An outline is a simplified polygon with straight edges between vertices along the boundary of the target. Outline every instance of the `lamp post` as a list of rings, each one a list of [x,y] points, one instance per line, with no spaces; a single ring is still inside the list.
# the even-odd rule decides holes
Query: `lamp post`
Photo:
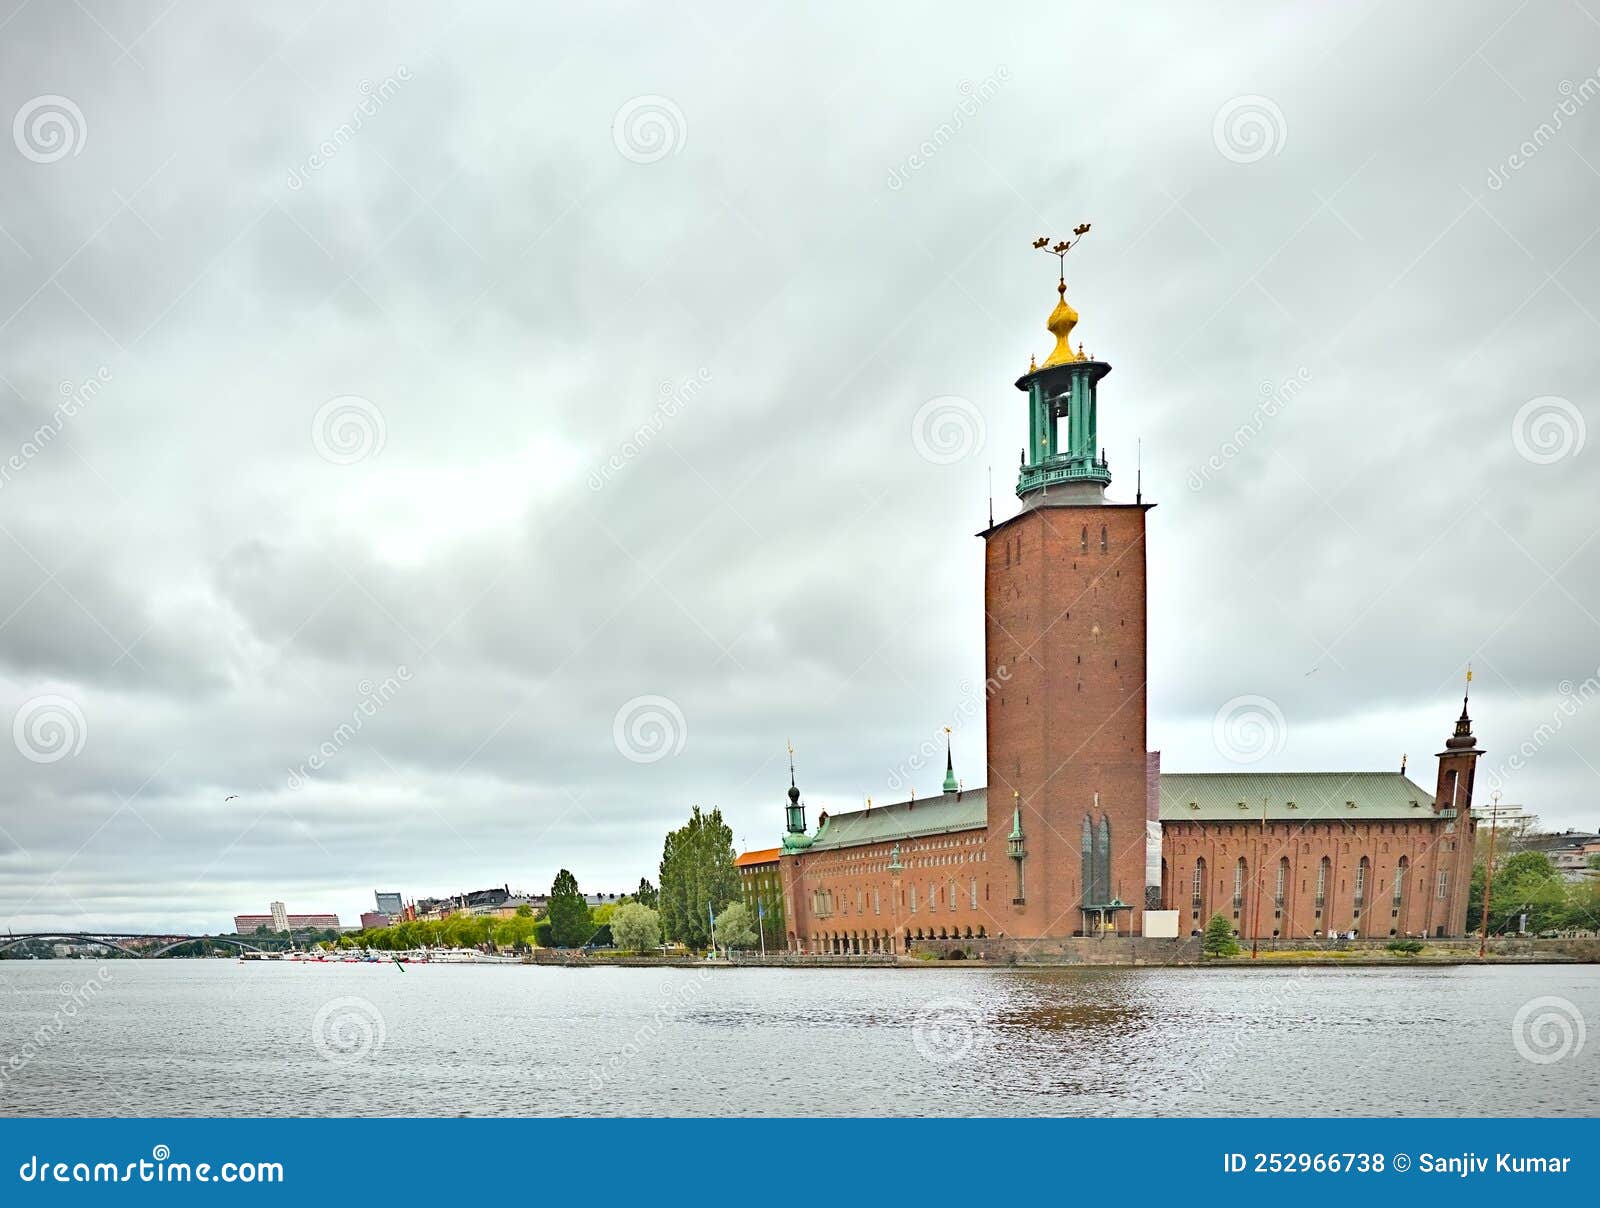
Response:
[[[1263,861],[1266,842],[1268,797],[1263,796],[1263,803],[1261,833],[1257,848],[1255,898],[1253,905],[1251,960],[1257,959],[1259,939],[1259,927],[1261,898],[1263,890]]]
[[[1491,828],[1486,863],[1486,871],[1484,893],[1482,908],[1482,922],[1479,955],[1480,959],[1485,959],[1490,925],[1490,908],[1498,818],[1501,793],[1498,789],[1492,793],[1492,803],[1490,808]]]

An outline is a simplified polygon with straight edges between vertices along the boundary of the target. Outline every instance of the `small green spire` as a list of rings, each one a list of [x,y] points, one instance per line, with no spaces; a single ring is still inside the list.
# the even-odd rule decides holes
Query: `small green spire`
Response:
[[[1020,804],[1014,805],[1014,814],[1013,827],[1008,839],[1020,841],[1023,837],[1022,825],[1020,819]]]
[[[953,793],[958,792],[960,787],[953,770],[953,758],[951,752],[951,730],[948,726],[944,728],[947,738],[947,769],[942,788],[945,793]]]

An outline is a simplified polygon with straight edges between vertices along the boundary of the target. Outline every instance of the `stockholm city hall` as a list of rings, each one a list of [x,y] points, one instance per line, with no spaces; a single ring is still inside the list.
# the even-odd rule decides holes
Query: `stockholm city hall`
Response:
[[[823,813],[808,834],[804,804],[791,776],[782,846],[772,853],[750,853],[778,864],[789,950],[817,954],[903,953],[961,947],[974,955],[1046,955],[1096,936],[1185,938],[1220,912],[1241,936],[1303,940],[1354,933],[1362,938],[1463,936],[1473,855],[1472,778],[1480,754],[1465,703],[1438,759],[1436,786],[1431,795],[1400,771],[1171,773],[1147,747],[1146,521],[1153,504],[1108,499],[1111,471],[1097,440],[1098,388],[1112,367],[1070,342],[1079,316],[1066,299],[1065,256],[1089,228],[1084,225],[1067,241],[1034,243],[1060,259],[1058,301],[1046,323],[1055,347],[1014,383],[1027,398],[1028,439],[1017,485],[1018,513],[983,530],[987,695],[987,788],[963,789],[949,760],[941,793],[844,813]],[[1159,828],[1159,876],[1151,850]]]

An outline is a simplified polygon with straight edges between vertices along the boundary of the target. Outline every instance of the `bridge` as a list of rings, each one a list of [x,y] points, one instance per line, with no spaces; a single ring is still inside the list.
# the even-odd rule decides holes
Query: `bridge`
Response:
[[[158,958],[187,945],[202,941],[231,945],[243,951],[260,952],[264,949],[233,937],[210,935],[179,935],[98,931],[73,933],[65,932],[8,933],[0,937],[0,954],[17,945],[32,942],[45,942],[89,944],[141,958]],[[129,946],[142,941],[141,946]]]

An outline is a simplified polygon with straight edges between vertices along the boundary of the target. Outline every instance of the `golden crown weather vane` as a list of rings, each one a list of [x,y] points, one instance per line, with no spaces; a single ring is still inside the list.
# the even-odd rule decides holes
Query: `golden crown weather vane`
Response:
[[[1031,245],[1037,250],[1044,250],[1057,256],[1060,269],[1060,281],[1064,285],[1064,257],[1082,238],[1091,228],[1090,224],[1084,223],[1074,227],[1072,239],[1057,242],[1052,246],[1048,236],[1039,237]]]

